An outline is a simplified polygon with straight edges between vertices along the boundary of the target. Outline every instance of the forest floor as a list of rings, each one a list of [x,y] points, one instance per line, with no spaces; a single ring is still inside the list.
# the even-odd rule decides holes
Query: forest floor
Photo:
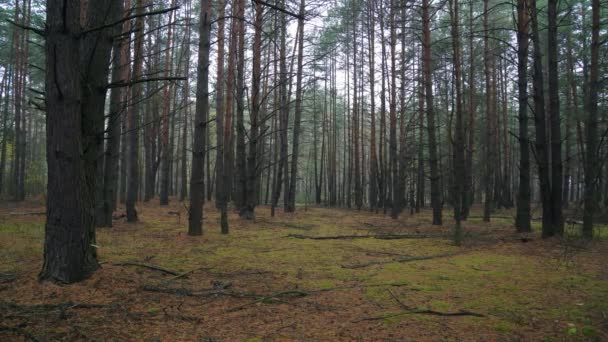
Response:
[[[187,216],[183,205],[174,200],[169,208],[147,203],[139,206],[141,223],[127,224],[121,217],[112,228],[99,229],[97,245],[101,268],[88,280],[68,286],[36,281],[41,266],[44,215],[29,215],[45,211],[37,203],[0,204],[0,340],[122,340],[275,341],[292,340],[319,341],[517,341],[581,341],[608,340],[608,238],[586,242],[573,238],[541,240],[538,234],[516,235],[508,212],[488,223],[481,222],[477,209],[466,224],[464,245],[458,248],[451,243],[451,211],[444,210],[444,227],[431,226],[430,211],[411,216],[405,212],[399,220],[365,211],[300,207],[296,214],[279,213],[271,219],[269,207],[258,207],[256,222],[246,222],[230,214],[231,231],[228,236],[219,234],[217,211],[209,203],[205,210],[203,237],[190,237],[186,234]],[[341,237],[312,240],[306,237]],[[180,218],[169,212],[181,212]]]

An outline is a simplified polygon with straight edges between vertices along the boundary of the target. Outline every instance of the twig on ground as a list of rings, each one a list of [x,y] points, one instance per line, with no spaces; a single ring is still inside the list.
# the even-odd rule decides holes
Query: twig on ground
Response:
[[[456,255],[460,253],[444,253],[446,254],[441,254],[426,256],[405,257],[395,258],[390,260],[382,261],[373,261],[365,263],[346,265],[342,265],[342,268],[351,269],[357,269],[375,265],[382,265],[392,263],[401,263],[417,261],[428,260],[437,258],[450,257]]]
[[[131,266],[147,268],[153,270],[163,273],[168,274],[175,276],[179,276],[181,274],[180,273],[163,268],[155,265],[147,264],[132,262],[121,262],[119,263],[114,263],[111,265],[116,266]]]

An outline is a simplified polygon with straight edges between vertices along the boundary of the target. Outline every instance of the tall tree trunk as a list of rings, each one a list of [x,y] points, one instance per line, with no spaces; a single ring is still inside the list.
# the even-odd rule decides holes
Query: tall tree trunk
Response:
[[[519,232],[531,232],[531,213],[530,202],[531,198],[530,177],[530,150],[529,145],[528,122],[528,56],[529,42],[528,29],[529,21],[527,0],[518,0],[517,7],[518,20],[517,25],[518,29],[517,33],[518,51],[517,49],[518,65],[518,100],[519,110],[518,114],[519,128],[520,161],[519,170],[519,184],[515,225]]]
[[[462,236],[461,220],[463,215],[462,210],[463,204],[466,199],[464,188],[466,180],[464,172],[464,144],[465,146],[464,136],[462,86],[461,63],[461,54],[459,30],[459,5],[458,0],[450,0],[451,14],[452,37],[453,57],[455,85],[456,91],[456,112],[455,135],[453,151],[453,168],[454,172],[453,187],[453,199],[455,223],[454,234],[454,242],[457,246],[461,244]]]
[[[600,0],[592,0],[592,31],[591,58],[589,82],[589,89],[587,103],[586,141],[587,145],[587,154],[585,166],[585,189],[583,223],[583,237],[588,238],[593,238],[593,217],[596,207],[596,193],[595,189],[599,175],[597,136],[598,108],[599,68],[599,56],[600,42],[599,38],[600,22]]]
[[[96,260],[94,219],[97,159],[103,135],[103,112],[112,44],[113,29],[108,27],[82,36],[82,30],[96,28],[116,21],[120,15],[112,1],[102,0],[88,3],[85,25],[80,24],[81,3],[77,1],[48,0],[46,16],[46,80],[45,85],[47,116],[47,159],[48,171],[47,194],[47,220],[45,228],[44,261],[39,279],[70,283],[84,279],[99,267]],[[104,18],[96,13],[109,13]]]
[[[119,87],[111,89],[108,125],[108,135],[105,155],[103,187],[103,199],[101,216],[97,220],[98,226],[105,227],[112,227],[112,215],[116,207],[118,176],[119,149],[120,139],[120,126],[122,114],[126,106],[127,97],[124,88]],[[113,50],[114,54],[113,58],[112,83],[126,83],[128,80],[129,69],[128,64],[128,51],[130,44],[128,39],[114,40]],[[114,35],[118,35],[122,32],[130,32],[130,26],[128,21],[121,25],[114,26]],[[117,9],[120,14],[124,16],[125,12],[124,2],[122,0],[117,2]],[[126,1],[126,9],[131,7],[130,0]]]
[[[234,200],[237,211],[246,215],[245,205],[246,201],[247,175],[247,153],[245,139],[244,112],[244,81],[245,77],[244,73],[245,39],[245,27],[241,20],[238,20],[237,36],[238,36],[237,60],[236,91],[236,133],[236,179],[237,183],[235,189],[235,196]],[[238,0],[235,5],[238,7],[237,18],[244,17],[244,0]]]
[[[161,167],[160,196],[160,205],[169,205],[169,199],[171,176],[171,164],[172,144],[170,144],[170,115],[172,83],[168,81],[165,85],[163,100],[163,104],[161,142]],[[169,15],[168,33],[165,57],[164,76],[169,77],[171,66],[173,51],[173,46],[172,42],[173,38],[173,11]],[[172,0],[171,7],[175,7],[175,0]]]
[[[206,143],[206,128],[209,112],[209,96],[208,87],[209,65],[210,42],[211,20],[211,0],[202,0],[201,5],[199,35],[199,41],[197,75],[196,114],[195,114],[192,156],[192,165],[190,187],[190,200],[189,223],[188,235],[202,235],[203,231],[202,222],[203,215],[204,183],[204,176],[203,172]]]
[[[143,93],[141,83],[135,83],[130,89],[133,102],[129,108],[127,115],[128,143],[127,178],[127,189],[126,208],[127,222],[138,222],[138,217],[135,205],[139,187],[139,130],[140,102]],[[143,45],[144,18],[141,16],[136,19],[135,24],[135,33],[132,81],[138,81],[142,76],[142,72],[144,60]],[[146,0],[137,0],[137,13],[143,15],[143,10]]]
[[[535,154],[538,167],[538,173],[540,188],[542,208],[542,237],[549,237],[555,234],[552,222],[552,206],[549,161],[549,153],[547,144],[547,140],[545,109],[545,103],[542,58],[542,52],[540,46],[539,20],[538,16],[539,12],[536,5],[536,0],[529,0],[531,19],[533,48],[534,52],[533,59],[534,65],[533,69],[534,107],[536,139],[535,146]]]
[[[378,159],[376,147],[376,126],[375,103],[375,43],[375,24],[374,1],[368,1],[368,29],[369,69],[370,101],[370,147],[369,145],[370,162],[369,202],[371,211],[377,211],[378,203]]]
[[[563,234],[564,227],[562,209],[562,184],[563,176],[562,153],[561,128],[559,90],[558,48],[557,37],[558,21],[557,23],[558,0],[548,0],[548,32],[547,36],[548,60],[548,90],[549,102],[548,113],[550,122],[551,138],[551,180],[552,222],[554,233],[559,235]]]
[[[485,144],[485,160],[484,183],[484,202],[483,221],[489,222],[492,209],[492,195],[494,164],[494,153],[492,139],[493,135],[492,128],[492,97],[491,60],[492,54],[490,50],[489,33],[489,0],[484,0],[484,14],[483,18],[484,38],[484,63],[485,85],[485,112],[486,117],[484,146]]]
[[[289,184],[288,199],[286,202],[285,211],[288,212],[295,212],[298,165],[301,121],[302,111],[302,97],[303,89],[302,85],[303,71],[303,63],[304,51],[303,47],[304,41],[304,24],[305,0],[300,1],[298,24],[298,53],[297,60],[296,83],[296,93],[294,113],[293,141],[292,146],[291,172]]]
[[[475,99],[476,95],[476,77],[475,58],[474,35],[474,23],[473,25],[474,16],[473,12],[474,0],[471,0],[469,6],[469,83],[469,90],[468,109],[469,113],[468,122],[468,145],[465,157],[466,161],[465,170],[465,198],[463,202],[463,219],[467,219],[474,200],[474,189],[475,191],[473,176],[473,161],[475,153],[475,137],[476,107]]]
[[[431,184],[431,202],[433,210],[433,225],[442,225],[442,211],[441,188],[441,176],[439,172],[437,147],[436,130],[435,116],[433,98],[433,91],[431,66],[432,62],[431,51],[431,39],[429,9],[429,0],[423,0],[422,9],[423,33],[423,68],[425,89],[427,121],[430,174]]]
[[[389,141],[389,152],[390,166],[391,192],[392,196],[391,203],[391,217],[394,219],[398,218],[399,212],[399,205],[400,201],[397,189],[399,185],[397,150],[397,135],[396,128],[397,124],[396,111],[396,72],[397,74],[396,67],[396,22],[395,18],[397,9],[396,8],[396,1],[391,1],[390,16],[390,40],[391,68],[390,77],[389,124],[389,130],[390,134]]]
[[[250,121],[249,146],[249,153],[247,156],[247,175],[245,193],[245,205],[241,211],[240,216],[247,219],[254,219],[254,210],[257,203],[257,195],[256,186],[258,183],[258,162],[257,158],[258,148],[258,124],[261,106],[261,75],[262,34],[263,18],[263,8],[261,3],[255,2],[255,19],[254,24],[255,28],[253,46],[252,77],[252,89]]]

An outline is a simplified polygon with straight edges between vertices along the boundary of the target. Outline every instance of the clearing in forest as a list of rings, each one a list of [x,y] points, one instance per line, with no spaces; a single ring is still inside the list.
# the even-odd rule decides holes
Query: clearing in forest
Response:
[[[432,227],[430,211],[412,216],[405,214],[398,220],[363,211],[309,208],[271,218],[269,208],[259,207],[256,222],[247,222],[231,214],[231,234],[220,235],[216,210],[210,204],[206,205],[203,237],[186,236],[187,215],[182,208],[181,218],[168,212],[181,210],[177,200],[172,206],[143,205],[140,209],[141,223],[128,224],[119,219],[111,229],[98,229],[97,246],[101,269],[82,283],[65,286],[37,282],[37,274],[41,268],[44,215],[25,215],[45,210],[31,203],[18,206],[6,204],[0,210],[0,340],[173,340],[240,341],[304,340],[325,341],[350,340],[528,340],[608,340],[608,245],[604,239],[583,244],[577,240],[540,240],[536,234],[525,236],[515,234],[511,219],[494,219],[490,225],[474,217],[465,223],[465,245],[456,248],[451,242],[451,221],[440,227]]]

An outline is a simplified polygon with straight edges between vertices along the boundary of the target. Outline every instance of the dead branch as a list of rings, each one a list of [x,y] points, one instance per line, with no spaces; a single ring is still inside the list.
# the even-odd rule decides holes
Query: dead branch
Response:
[[[263,301],[267,300],[285,298],[298,298],[307,296],[308,293],[300,291],[285,291],[267,295],[261,295],[261,294],[222,290],[210,289],[203,289],[196,292],[183,288],[160,287],[152,285],[142,285],[141,289],[145,291],[171,294],[180,296],[184,296],[204,298],[222,297],[245,298],[250,298]]]
[[[11,212],[10,215],[13,216],[39,216],[46,215],[46,212]]]
[[[172,271],[155,265],[147,264],[132,262],[122,262],[120,263],[114,263],[111,265],[116,266],[131,266],[147,268],[152,270],[171,275],[176,276],[180,275],[178,272]]]
[[[371,238],[384,240],[403,239],[417,239],[432,238],[428,235],[416,234],[393,234],[371,235],[349,235],[327,236],[313,236],[297,234],[290,234],[285,237],[290,238],[304,239],[321,240],[333,240],[346,239],[344,240],[358,239]]]
[[[483,314],[462,309],[457,311],[451,312],[444,312],[428,309],[414,309],[400,312],[377,316],[364,317],[356,320],[352,321],[352,323],[358,323],[364,321],[369,321],[382,320],[390,318],[395,317],[411,314],[423,314],[447,317],[464,316],[483,317],[487,316]]]
[[[363,268],[374,265],[380,265],[392,263],[402,263],[416,261],[428,260],[438,258],[449,257],[459,254],[457,253],[444,253],[446,254],[441,254],[426,256],[402,257],[389,260],[381,261],[373,261],[365,263],[356,264],[348,265],[342,265],[342,268],[351,269],[356,269]]]

